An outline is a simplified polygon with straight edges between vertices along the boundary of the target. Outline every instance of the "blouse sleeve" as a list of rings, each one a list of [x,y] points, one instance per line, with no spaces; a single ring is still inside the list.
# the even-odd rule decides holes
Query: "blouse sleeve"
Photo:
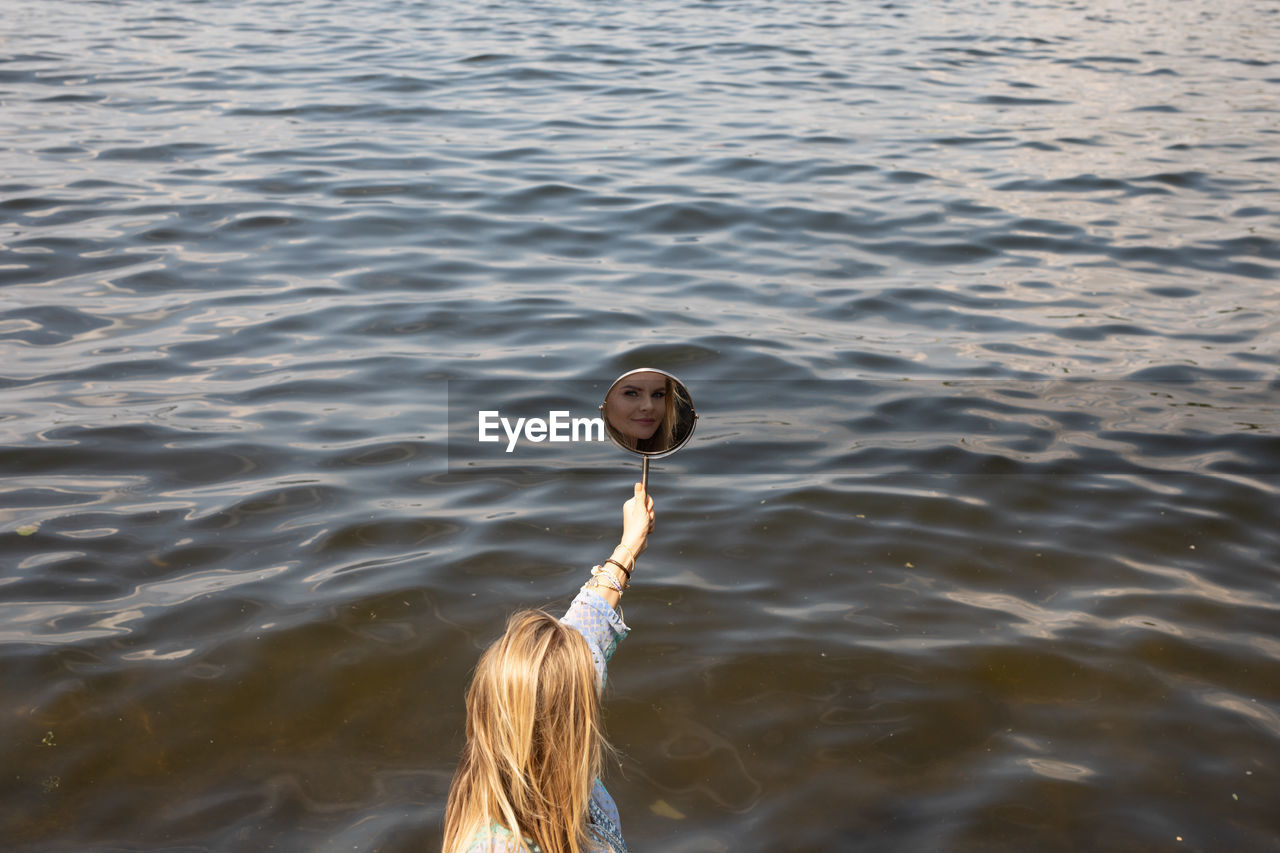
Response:
[[[595,665],[598,688],[602,691],[607,678],[607,665],[619,641],[627,636],[630,630],[618,612],[613,608],[595,591],[583,588],[575,597],[561,621],[577,629],[586,639]]]

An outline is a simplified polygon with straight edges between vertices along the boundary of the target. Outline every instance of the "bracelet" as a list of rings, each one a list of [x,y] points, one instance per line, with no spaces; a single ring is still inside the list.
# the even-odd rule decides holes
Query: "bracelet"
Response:
[[[612,589],[608,585],[598,582],[594,577],[585,582],[581,589],[584,590],[598,589],[603,590]]]
[[[632,572],[616,560],[610,558],[605,561],[606,564],[612,564],[616,566],[621,570],[622,570],[626,577],[628,582],[630,581]]]
[[[601,566],[593,567],[592,576],[598,578],[603,577],[607,579],[614,589],[621,593],[629,588],[629,583],[624,580],[620,580],[615,574],[606,570]]]
[[[625,591],[630,585],[627,579],[618,577],[615,573],[607,570],[602,566],[594,567],[593,574],[605,577],[617,588],[619,592]]]
[[[583,589],[589,589],[593,588],[603,590],[609,590],[616,591],[620,596],[623,591],[615,579],[610,578],[611,583],[607,584],[603,582],[598,575],[593,577],[585,583]]]
[[[623,549],[626,552],[630,559],[631,564],[633,569],[636,562],[636,557],[634,553],[626,546],[620,542],[618,547]]]

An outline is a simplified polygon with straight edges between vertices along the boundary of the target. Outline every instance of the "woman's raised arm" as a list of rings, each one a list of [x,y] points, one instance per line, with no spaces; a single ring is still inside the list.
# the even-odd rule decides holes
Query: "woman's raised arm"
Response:
[[[646,549],[648,536],[652,530],[655,518],[652,498],[647,495],[640,483],[636,483],[633,496],[623,505],[623,530],[620,543],[601,567],[601,572],[608,574],[612,580],[597,576],[589,583],[613,608],[617,607],[621,597],[621,591],[628,586],[635,566],[636,558]]]

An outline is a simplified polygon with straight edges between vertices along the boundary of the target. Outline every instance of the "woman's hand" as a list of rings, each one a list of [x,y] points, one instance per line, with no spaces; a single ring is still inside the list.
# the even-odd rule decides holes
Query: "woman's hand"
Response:
[[[636,483],[634,496],[623,505],[623,532],[620,545],[615,548],[611,556],[597,571],[608,575],[613,582],[602,582],[599,578],[589,581],[585,589],[590,587],[612,607],[617,608],[623,590],[628,588],[635,560],[647,547],[647,539],[654,523],[653,501],[645,492],[641,483]]]
[[[646,549],[648,536],[653,527],[655,517],[652,498],[647,495],[640,483],[636,483],[633,497],[623,505],[623,522],[622,545],[636,557]]]

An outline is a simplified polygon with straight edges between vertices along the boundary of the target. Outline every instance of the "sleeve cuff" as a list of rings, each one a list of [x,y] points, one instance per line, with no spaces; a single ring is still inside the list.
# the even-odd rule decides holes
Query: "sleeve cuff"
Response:
[[[618,642],[626,636],[630,630],[623,620],[621,614],[609,605],[601,595],[593,590],[583,588],[575,597],[562,621],[578,630],[586,638],[596,669],[598,683],[602,689],[607,679],[607,664],[616,648]]]

